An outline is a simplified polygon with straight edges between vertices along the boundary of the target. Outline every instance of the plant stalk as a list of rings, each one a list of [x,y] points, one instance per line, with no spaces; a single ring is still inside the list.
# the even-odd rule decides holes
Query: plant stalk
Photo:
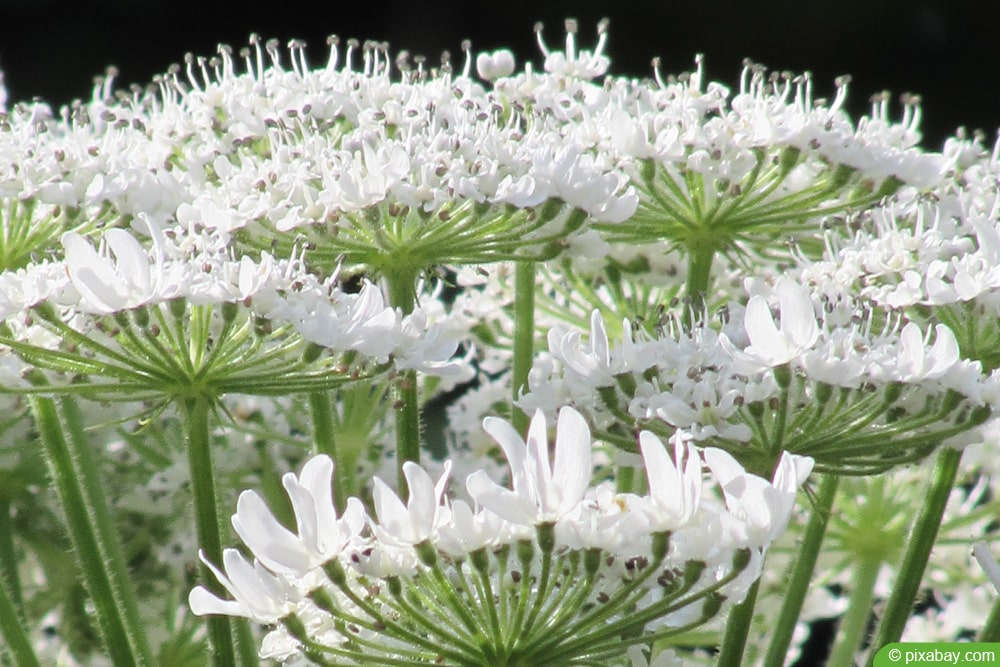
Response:
[[[118,665],[153,665],[153,659],[125,564],[123,554],[115,533],[105,494],[77,406],[72,398],[62,398],[58,406],[53,399],[36,396],[30,399],[36,422],[45,451],[46,460],[59,503],[65,515],[67,530],[88,592],[92,601],[102,637],[112,663]]]
[[[945,448],[939,455],[934,469],[930,488],[911,532],[909,541],[899,570],[899,575],[879,625],[878,631],[869,651],[868,666],[872,665],[875,655],[883,646],[899,640],[911,612],[933,546],[937,536],[948,499],[955,482],[962,455],[960,450]]]
[[[401,497],[408,497],[406,480],[403,471],[403,466],[406,461],[420,462],[420,440],[421,430],[418,377],[415,370],[406,370],[401,373],[395,384],[396,449],[397,467],[397,482]],[[406,270],[386,275],[391,305],[395,308],[399,308],[404,316],[412,313],[416,303],[416,275]]]
[[[186,433],[185,442],[188,456],[190,480],[194,497],[194,505],[198,543],[204,558],[218,566],[222,565],[222,532],[211,448],[210,418],[211,408],[210,400],[206,396],[197,395],[183,400],[182,409]],[[232,622],[225,616],[208,616],[207,622],[213,667],[236,667],[236,658]],[[225,589],[215,578],[206,565],[200,564],[200,582],[210,591],[221,597],[227,597]]]
[[[828,665],[854,665],[856,655],[866,635],[871,614],[876,581],[883,562],[879,557],[866,557],[855,563],[854,582],[847,609],[838,627],[838,637],[828,661]]]
[[[516,406],[516,402],[528,387],[528,377],[533,363],[535,331],[534,327],[536,263],[532,261],[518,261],[515,266],[515,323],[512,372],[512,393],[511,422],[514,428],[523,436],[527,433],[530,417]]]
[[[834,475],[825,475],[820,482],[816,501],[804,534],[781,609],[775,625],[775,632],[770,642],[764,662],[765,667],[783,667],[794,632],[809,586],[822,544],[839,482],[839,478]]]

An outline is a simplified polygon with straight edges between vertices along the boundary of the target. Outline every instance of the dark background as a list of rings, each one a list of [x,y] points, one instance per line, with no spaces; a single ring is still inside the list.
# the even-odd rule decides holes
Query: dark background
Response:
[[[472,39],[474,51],[511,46],[521,66],[526,58],[541,63],[532,28],[535,20],[544,20],[549,47],[563,45],[563,18],[573,16],[580,20],[579,43],[586,48],[594,45],[596,23],[602,16],[611,18],[609,50],[614,75],[648,76],[652,56],[661,56],[665,74],[691,70],[695,53],[705,52],[707,77],[735,85],[744,56],[775,69],[813,72],[817,97],[833,92],[833,78],[846,72],[853,75],[849,108],[855,117],[867,111],[869,95],[887,88],[893,93],[898,114],[898,93],[915,92],[923,96],[925,146],[936,149],[959,125],[986,130],[990,144],[1000,121],[1000,3],[992,0],[940,2],[913,0],[779,0],[771,2],[700,1],[618,2],[495,0],[436,3],[392,0],[310,3],[297,0],[265,0],[259,9],[244,3],[215,3],[186,0],[0,0],[0,60],[12,101],[39,96],[56,105],[90,95],[92,77],[114,63],[120,70],[119,84],[144,83],[188,52],[212,56],[219,41],[242,47],[251,31],[286,41],[293,37],[307,40],[312,63],[325,63],[327,34],[389,41],[394,52],[403,48],[436,61],[443,48],[459,54],[462,38]]]

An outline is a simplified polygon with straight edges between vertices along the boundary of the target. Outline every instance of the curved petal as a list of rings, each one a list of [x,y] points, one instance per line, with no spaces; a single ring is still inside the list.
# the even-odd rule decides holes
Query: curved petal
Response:
[[[554,465],[552,481],[559,493],[560,504],[556,511],[564,515],[581,502],[591,480],[592,470],[591,436],[588,425],[580,413],[569,407],[563,407],[558,415]]]

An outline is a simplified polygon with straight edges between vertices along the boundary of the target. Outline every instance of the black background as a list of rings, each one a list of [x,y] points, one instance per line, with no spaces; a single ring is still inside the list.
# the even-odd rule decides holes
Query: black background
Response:
[[[431,3],[391,0],[311,3],[294,0],[266,0],[258,8],[242,3],[200,3],[189,0],[105,0],[96,2],[55,0],[0,0],[0,60],[12,101],[38,96],[58,105],[90,94],[91,80],[111,63],[120,68],[120,84],[144,83],[188,52],[212,56],[219,42],[242,47],[252,31],[268,37],[306,39],[313,64],[325,63],[327,34],[389,41],[393,51],[404,49],[436,59],[444,48],[459,54],[461,39],[472,39],[474,51],[510,46],[521,64],[526,58],[541,64],[532,29],[535,20],[544,20],[549,47],[563,44],[563,19],[569,15],[580,19],[579,43],[585,48],[594,45],[596,23],[602,16],[611,18],[609,50],[614,75],[648,76],[652,56],[661,56],[665,74],[691,70],[694,53],[705,52],[707,77],[735,85],[744,56],[775,69],[813,72],[817,97],[832,94],[834,77],[847,73],[853,76],[849,109],[855,117],[867,111],[869,95],[887,88],[895,95],[909,91],[923,96],[925,146],[935,150],[959,125],[986,130],[990,144],[1000,121],[1000,2],[965,0],[949,2],[874,0],[741,2],[714,0],[675,2],[529,2],[525,0]]]

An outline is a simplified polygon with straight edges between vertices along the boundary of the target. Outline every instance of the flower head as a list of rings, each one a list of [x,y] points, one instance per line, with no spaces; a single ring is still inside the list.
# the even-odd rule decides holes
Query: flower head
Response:
[[[570,407],[559,411],[554,449],[554,460],[550,463],[549,445],[545,416],[539,409],[530,422],[527,444],[507,422],[494,418],[487,418],[482,426],[501,446],[510,465],[513,491],[500,486],[480,471],[469,476],[467,483],[468,492],[476,502],[515,524],[530,526],[559,520],[575,510],[583,498],[592,474],[590,431],[582,416]]]

